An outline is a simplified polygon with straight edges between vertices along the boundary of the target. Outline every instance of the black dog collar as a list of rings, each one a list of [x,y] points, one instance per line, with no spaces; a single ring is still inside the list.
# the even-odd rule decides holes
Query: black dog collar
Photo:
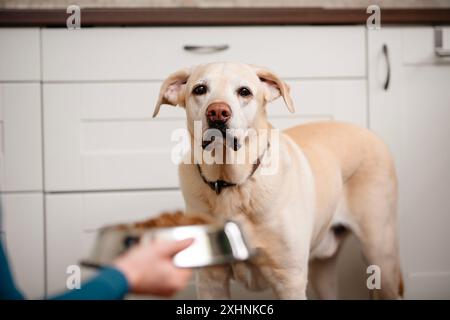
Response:
[[[238,184],[219,179],[220,180],[212,181],[208,181],[204,175],[203,174],[201,168],[199,164],[196,164],[197,168],[202,179],[218,196],[224,188],[233,187],[238,185]],[[244,183],[253,176],[253,175],[258,168],[260,166],[262,157],[264,156],[266,152],[269,147],[269,143],[267,147],[265,150],[262,154],[257,160],[255,164],[254,164],[251,172],[244,182]]]

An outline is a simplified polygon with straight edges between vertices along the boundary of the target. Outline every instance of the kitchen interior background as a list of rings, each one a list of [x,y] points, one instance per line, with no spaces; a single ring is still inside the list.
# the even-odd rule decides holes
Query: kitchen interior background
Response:
[[[152,122],[150,118],[160,82],[166,75],[182,66],[213,60],[237,60],[265,64],[281,74],[291,84],[298,111],[294,117],[287,114],[280,103],[270,106],[273,123],[280,128],[311,120],[332,119],[351,121],[373,129],[387,141],[393,150],[399,170],[401,192],[400,215],[400,235],[407,298],[450,298],[450,258],[446,246],[449,240],[447,229],[450,222],[449,131],[446,119],[450,119],[450,60],[434,55],[434,26],[387,26],[378,31],[369,31],[362,25],[340,26],[192,27],[88,28],[70,33],[63,28],[0,28],[0,86],[0,123],[3,148],[1,177],[3,216],[2,235],[10,252],[15,272],[20,284],[30,296],[35,298],[64,288],[65,267],[87,253],[100,226],[126,220],[142,219],[168,209],[182,208],[182,200],[177,188],[176,167],[167,164],[171,129],[183,126],[183,111],[164,108],[161,118]],[[450,8],[450,1],[399,1],[217,0],[132,0],[118,1],[84,0],[75,2],[82,7],[282,7],[366,8],[370,4],[378,4],[383,8]],[[367,298],[365,267],[355,239],[348,239],[339,261],[340,298]],[[196,56],[179,50],[188,42],[199,43],[230,42],[230,50],[210,56]],[[38,0],[0,0],[0,8],[64,8],[74,1]],[[384,43],[390,49],[391,81],[389,90],[382,89],[387,67],[381,50]],[[234,298],[271,298],[271,293],[253,294],[234,287]],[[254,54],[255,48],[261,49],[261,40],[271,39],[264,54]],[[177,297],[194,297],[192,286]],[[240,39],[247,34],[251,36],[246,46]],[[449,46],[448,29],[444,36]]]

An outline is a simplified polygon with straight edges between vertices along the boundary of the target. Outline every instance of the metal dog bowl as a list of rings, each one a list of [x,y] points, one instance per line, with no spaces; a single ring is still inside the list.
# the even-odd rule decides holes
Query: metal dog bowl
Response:
[[[116,258],[137,243],[147,243],[155,241],[172,241],[193,238],[194,242],[187,248],[176,254],[173,259],[174,263],[177,267],[188,268],[204,267],[229,263],[237,261],[245,261],[254,255],[255,251],[250,249],[244,236],[238,224],[232,221],[228,221],[222,225],[195,225],[161,228],[156,228],[144,230],[135,229],[117,228],[111,227],[102,229],[99,234],[90,258],[81,263],[86,266],[99,267],[111,264]]]

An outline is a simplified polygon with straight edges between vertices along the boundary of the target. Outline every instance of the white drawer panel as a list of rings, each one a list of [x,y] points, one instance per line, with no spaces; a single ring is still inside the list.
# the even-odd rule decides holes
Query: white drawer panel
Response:
[[[81,117],[92,120],[127,119],[150,119],[153,113],[153,109],[158,97],[161,82],[120,82],[118,83],[94,83],[78,84],[73,88],[74,95],[76,90],[81,107]],[[308,116],[323,115],[339,112],[343,105],[352,105],[352,112],[363,110],[366,103],[366,80],[345,80],[341,79],[329,80],[286,80],[290,87],[296,110],[295,114]],[[183,108],[164,105],[158,115],[158,119],[185,119],[185,113]],[[280,98],[268,105],[268,116],[292,116],[284,104],[283,100]]]
[[[38,28],[0,28],[0,81],[36,80],[40,80],[40,32]]]
[[[365,28],[360,26],[326,27],[309,27],[281,26],[279,27],[220,27],[146,28],[86,28],[74,32],[64,29],[46,29],[42,30],[43,52],[43,76],[45,81],[72,80],[105,80],[162,79],[179,68],[213,61],[236,61],[269,66],[284,77],[363,77],[365,73]],[[202,53],[188,52],[182,48],[186,45],[224,45],[230,45],[228,50],[206,54]]]
[[[177,190],[172,191],[132,192],[96,193],[46,195],[47,261],[48,290],[51,295],[65,288],[67,266],[79,263],[80,259],[87,258],[95,240],[96,230],[103,226],[120,223],[138,221],[159,215],[162,211],[181,209],[185,208],[181,193]],[[82,269],[84,278],[89,274],[86,269]]]
[[[42,193],[22,193],[20,194],[5,194],[1,195],[2,214],[1,218],[2,222],[1,226],[7,251],[10,264],[18,287],[28,298],[43,298],[45,293],[44,290],[44,224],[43,201]]]
[[[152,120],[151,115],[159,86],[158,83],[81,83],[77,84],[44,84],[45,157],[46,191],[98,190],[177,187],[178,183],[176,163],[172,161],[172,152],[181,142],[171,140],[175,129],[185,130],[185,115],[183,109],[167,106],[162,108],[161,117]],[[365,80],[307,80],[303,81],[290,81],[293,97],[298,110],[294,116],[288,112],[281,99],[268,106],[270,121],[277,125],[277,121],[288,122],[293,125],[310,119],[332,119],[349,121],[365,126],[366,118]]]
[[[299,117],[292,117],[290,118],[275,118],[270,121],[273,126],[277,129],[283,130],[286,129],[299,125],[310,122],[318,121],[331,120],[333,119],[330,117],[313,117],[309,118]]]
[[[81,117],[85,119],[98,120],[121,119],[149,119],[152,117],[154,108],[158,98],[161,82],[148,82],[142,83],[136,82],[132,83],[128,82],[122,82],[118,83],[95,83],[83,84],[73,88],[72,91],[78,90],[79,100],[81,108]],[[167,106],[163,108],[162,107],[157,119],[168,118],[185,118],[185,114],[184,109],[180,107]]]
[[[40,88],[39,84],[0,84],[0,190],[7,191],[31,191],[42,190],[42,158],[41,125]]]
[[[291,89],[291,95],[293,99],[296,111],[294,115],[310,118],[331,118],[338,120],[349,121],[358,124],[362,126],[366,126],[367,105],[366,98],[366,80],[297,80],[295,81],[287,81]],[[293,116],[288,110],[281,98],[267,106],[269,118],[281,116],[286,116],[290,118]]]
[[[176,129],[184,130],[185,123],[181,115],[174,119],[151,119],[152,101],[145,99],[133,99],[133,94],[138,91],[138,97],[152,91],[137,84],[139,90],[132,86],[124,85],[122,89],[115,87],[87,84],[53,84],[44,86],[45,149],[46,191],[77,190],[102,190],[136,188],[178,187],[177,166],[171,159],[172,148],[178,143],[171,140],[172,132]],[[109,93],[113,94],[120,89],[130,100],[120,100],[110,104],[110,98],[102,102],[101,97],[108,97]],[[177,108],[166,108],[168,112],[176,112]],[[96,94],[92,87],[101,89]],[[106,107],[111,105],[111,111]],[[178,110],[182,115],[184,110]]]

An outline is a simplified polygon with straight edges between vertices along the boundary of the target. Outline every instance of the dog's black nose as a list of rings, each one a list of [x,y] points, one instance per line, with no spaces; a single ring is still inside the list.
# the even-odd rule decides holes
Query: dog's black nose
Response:
[[[206,116],[208,120],[209,123],[219,124],[223,124],[227,122],[231,117],[232,112],[230,108],[227,104],[219,102],[221,103],[213,103],[209,105],[206,111]]]

